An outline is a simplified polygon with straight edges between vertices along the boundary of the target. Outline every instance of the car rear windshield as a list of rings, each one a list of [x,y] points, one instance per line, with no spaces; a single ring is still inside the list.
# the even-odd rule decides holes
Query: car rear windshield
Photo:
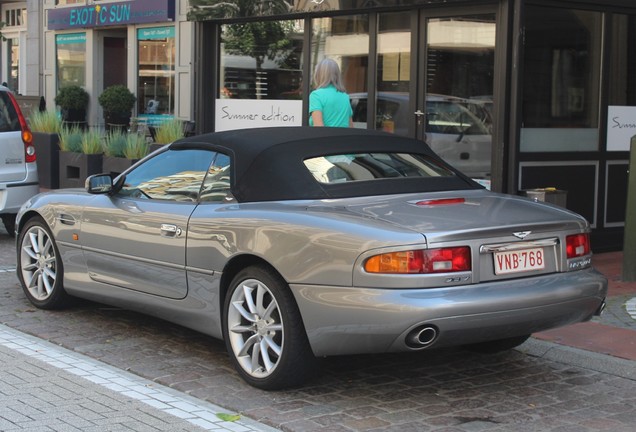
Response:
[[[17,112],[7,92],[3,91],[4,92],[0,92],[0,132],[20,131],[21,129]]]
[[[455,177],[454,173],[425,155],[405,153],[358,153],[356,154],[344,154],[315,157],[304,160],[304,164],[316,180],[325,184],[393,178],[432,177]]]

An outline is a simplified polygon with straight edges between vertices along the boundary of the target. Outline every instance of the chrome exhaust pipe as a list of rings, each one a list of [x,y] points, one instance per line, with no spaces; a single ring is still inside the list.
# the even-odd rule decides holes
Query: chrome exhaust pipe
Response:
[[[407,346],[414,349],[423,348],[429,346],[435,342],[438,336],[438,331],[436,327],[428,325],[422,325],[417,327],[408,333],[406,337],[405,342]]]

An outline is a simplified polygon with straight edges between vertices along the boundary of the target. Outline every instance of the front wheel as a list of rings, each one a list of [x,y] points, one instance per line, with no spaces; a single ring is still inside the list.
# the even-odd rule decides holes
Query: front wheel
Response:
[[[237,370],[246,382],[255,387],[267,390],[272,390],[296,386],[304,382],[315,367],[316,360],[311,351],[299,310],[287,285],[278,274],[263,266],[253,266],[240,271],[232,281],[225,300],[223,333],[228,351]]]
[[[18,250],[18,263],[17,274],[26,296],[31,303],[40,309],[56,309],[68,306],[69,298],[62,285],[63,277],[63,267],[58,249],[49,228],[41,218],[34,218],[28,222],[21,231],[17,244]]]

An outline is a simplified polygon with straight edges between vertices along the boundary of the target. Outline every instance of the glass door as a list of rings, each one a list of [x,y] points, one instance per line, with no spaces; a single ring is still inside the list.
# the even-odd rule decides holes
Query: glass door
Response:
[[[415,113],[417,136],[426,141],[431,148],[446,161],[472,178],[478,179],[488,186],[490,182],[491,172],[493,117],[492,113],[494,82],[496,15],[492,13],[438,18],[428,17],[422,20],[425,32],[424,41],[424,73],[419,76],[419,88],[424,90],[423,103],[418,102]]]

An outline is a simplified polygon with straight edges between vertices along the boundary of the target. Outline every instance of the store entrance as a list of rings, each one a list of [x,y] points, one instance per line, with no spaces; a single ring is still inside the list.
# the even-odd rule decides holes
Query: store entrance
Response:
[[[496,14],[487,14],[444,17],[425,17],[420,21],[424,23],[424,48],[422,57],[424,73],[418,77],[419,96],[415,112],[417,137],[425,140],[432,149],[449,163],[471,177],[489,184],[491,175],[493,117],[492,110],[494,103],[493,98],[495,50]]]
[[[125,34],[113,33],[108,32],[103,38],[103,88],[118,84],[127,85],[127,48],[126,50],[127,40]]]
[[[374,93],[358,90],[349,94],[352,104],[354,127],[377,129],[400,135],[415,137],[426,142],[440,156],[461,171],[489,187],[492,176],[492,138],[495,128],[493,123],[495,59],[496,13],[489,8],[480,8],[479,12],[442,16],[427,9],[420,10],[418,20],[413,19],[412,12],[387,12],[378,14],[376,78],[376,88]]]

